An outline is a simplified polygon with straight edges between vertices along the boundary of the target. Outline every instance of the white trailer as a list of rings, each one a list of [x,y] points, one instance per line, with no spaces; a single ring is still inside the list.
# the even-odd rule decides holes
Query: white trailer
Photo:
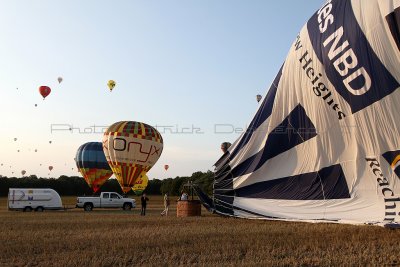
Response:
[[[59,210],[63,209],[62,203],[61,199],[59,195],[55,190],[47,188],[41,189],[14,188],[10,188],[8,196],[8,210],[14,210],[31,211],[33,210],[41,212],[45,210]]]

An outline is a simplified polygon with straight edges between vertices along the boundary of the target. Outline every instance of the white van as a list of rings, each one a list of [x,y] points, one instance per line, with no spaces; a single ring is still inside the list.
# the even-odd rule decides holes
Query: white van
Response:
[[[14,210],[31,211],[33,210],[41,212],[45,210],[58,210],[63,209],[62,203],[61,199],[59,195],[55,190],[46,188],[44,189],[38,189],[14,188],[10,188],[8,196],[8,210]]]

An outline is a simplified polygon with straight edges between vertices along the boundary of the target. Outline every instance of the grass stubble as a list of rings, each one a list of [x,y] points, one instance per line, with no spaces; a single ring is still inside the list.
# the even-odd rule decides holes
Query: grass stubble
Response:
[[[130,212],[97,209],[89,213],[77,208],[65,211],[35,213],[11,212],[6,209],[6,198],[0,198],[0,266],[167,266],[171,265],[218,266],[395,266],[400,266],[400,230],[393,230],[372,226],[356,226],[319,223],[320,224],[241,219],[216,216],[202,210],[203,217],[177,218],[174,202],[168,217],[161,217],[162,205],[162,198],[158,196],[150,197],[147,215],[141,217],[139,207]],[[64,204],[75,205],[75,197],[62,198]]]

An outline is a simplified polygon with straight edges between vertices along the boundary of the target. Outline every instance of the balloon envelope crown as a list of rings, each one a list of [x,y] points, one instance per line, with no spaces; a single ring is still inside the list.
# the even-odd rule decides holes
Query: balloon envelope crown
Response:
[[[107,129],[104,135],[108,135],[114,132],[116,136],[132,136],[140,139],[144,139],[151,140],[156,142],[163,143],[163,139],[160,133],[153,127],[147,124],[141,122],[133,121],[121,121],[113,124]]]

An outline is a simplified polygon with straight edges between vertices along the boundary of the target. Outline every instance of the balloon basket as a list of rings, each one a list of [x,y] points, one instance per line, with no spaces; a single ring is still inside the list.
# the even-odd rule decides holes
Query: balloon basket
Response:
[[[179,200],[177,203],[177,217],[186,217],[201,216],[201,202],[198,200]]]

